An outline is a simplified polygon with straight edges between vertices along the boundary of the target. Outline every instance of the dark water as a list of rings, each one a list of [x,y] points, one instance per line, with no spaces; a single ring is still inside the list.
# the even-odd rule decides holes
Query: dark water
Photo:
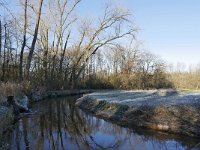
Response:
[[[79,149],[83,150],[96,149],[107,149],[138,150],[163,150],[167,149],[171,150],[178,149],[198,149],[198,144],[200,140],[196,139],[192,139],[188,137],[181,137],[162,133],[146,131],[142,131],[131,129],[121,127],[116,125],[94,117],[86,113],[75,107],[75,101],[78,97],[70,97],[66,98],[52,99],[37,103],[32,106],[32,110],[39,112],[34,115],[25,117],[17,122],[13,130],[2,139],[8,143],[3,145],[2,149],[25,150],[23,149],[38,150],[51,150],[55,149],[68,150],[74,150]]]

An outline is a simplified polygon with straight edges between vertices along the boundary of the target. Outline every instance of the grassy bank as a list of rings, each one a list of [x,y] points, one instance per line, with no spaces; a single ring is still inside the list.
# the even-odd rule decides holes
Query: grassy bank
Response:
[[[172,133],[181,134],[196,137],[200,137],[200,110],[200,96],[175,94],[169,95],[160,95],[154,91],[147,93],[139,91],[135,92],[127,92],[123,91],[123,92],[118,91],[116,92],[111,92],[95,93],[87,95],[81,98],[77,101],[76,105],[85,110],[95,115],[114,122],[120,125],[134,127],[146,128],[158,130],[167,132]]]

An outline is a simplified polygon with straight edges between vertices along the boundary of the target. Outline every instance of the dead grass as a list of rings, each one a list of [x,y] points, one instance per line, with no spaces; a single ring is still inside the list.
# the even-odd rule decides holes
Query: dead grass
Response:
[[[29,82],[25,82],[18,84],[19,83],[7,82],[5,83],[0,83],[0,103],[5,101],[7,96],[14,96],[18,98],[20,98],[26,93],[30,91],[30,84]]]

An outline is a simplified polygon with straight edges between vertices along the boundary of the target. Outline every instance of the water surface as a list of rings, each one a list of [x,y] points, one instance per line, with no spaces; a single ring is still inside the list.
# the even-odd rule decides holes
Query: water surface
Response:
[[[178,136],[156,132],[147,131],[124,128],[119,126],[95,117],[91,115],[86,113],[75,107],[75,100],[79,97],[69,97],[67,98],[62,98],[50,99],[40,102],[33,104],[31,109],[38,112],[31,116],[24,117],[16,123],[14,129],[4,137],[1,141],[7,141],[0,147],[3,149],[22,150],[26,149],[29,150],[52,150],[56,149],[65,150],[74,150],[78,149],[82,150],[99,149],[141,150],[163,150],[196,149],[200,148],[200,140],[187,137]]]

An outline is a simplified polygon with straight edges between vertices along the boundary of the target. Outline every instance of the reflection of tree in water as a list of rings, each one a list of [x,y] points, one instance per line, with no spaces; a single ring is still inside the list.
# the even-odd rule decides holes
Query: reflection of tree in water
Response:
[[[167,136],[161,136],[149,133],[150,134],[137,131],[136,130],[137,134],[131,130],[120,127],[114,124],[104,122],[103,120],[93,117],[83,112],[75,107],[75,98],[72,99],[66,99],[68,100],[61,99],[45,101],[39,103],[34,106],[33,110],[42,110],[42,112],[35,115],[30,118],[25,118],[20,121],[13,132],[12,142],[16,144],[10,144],[17,149],[50,149],[114,149],[118,149],[122,148],[133,149],[137,149],[139,145],[142,150],[143,149],[147,149],[149,145],[155,149],[167,149],[168,146],[166,141],[174,138],[162,138]],[[192,148],[197,143],[192,143],[191,145],[187,145],[186,149],[187,148]],[[174,147],[178,149],[182,145],[175,143]],[[178,139],[177,141],[182,141],[184,146],[184,141]]]
[[[65,149],[69,148],[66,142],[67,141],[73,142],[72,147],[82,149],[90,149],[97,148],[102,149],[113,148],[117,148],[127,138],[122,139],[119,133],[115,138],[115,139],[110,142],[104,143],[107,146],[103,147],[93,136],[93,133],[97,132],[103,128],[102,122],[98,119],[96,119],[78,110],[75,106],[75,99],[69,100],[62,100],[52,100],[47,103],[42,101],[40,108],[41,109],[46,107],[47,109],[42,113],[32,117],[31,119],[24,119],[20,122],[16,129],[19,128],[18,127],[22,129],[15,130],[15,134],[19,136],[18,137],[15,143],[18,148],[19,149],[25,146],[27,150],[32,144],[35,149],[42,149],[45,147],[52,149]],[[106,134],[112,134],[113,132],[117,135],[118,131],[120,133],[119,127],[115,132],[114,128],[108,127],[105,131]]]
[[[106,144],[108,145],[104,147],[96,141],[95,140],[92,135],[92,133],[95,133],[99,131],[100,130],[99,128],[101,124],[101,121],[98,119],[96,119],[84,113],[82,113],[75,108],[75,101],[71,100],[73,101],[69,101],[68,105],[66,105],[66,101],[62,101],[62,105],[61,103],[62,108],[63,120],[64,126],[68,132],[71,138],[71,142],[76,143],[76,145],[80,148],[90,148],[95,147],[103,149],[112,148],[116,148],[126,139],[120,140],[122,139],[118,136],[115,137],[115,140],[112,140],[112,142]],[[114,133],[116,134],[117,132],[116,131],[112,131],[112,135]],[[109,128],[111,129],[113,128],[109,127],[108,129],[110,132]],[[68,108],[67,109],[64,107],[68,106]]]

